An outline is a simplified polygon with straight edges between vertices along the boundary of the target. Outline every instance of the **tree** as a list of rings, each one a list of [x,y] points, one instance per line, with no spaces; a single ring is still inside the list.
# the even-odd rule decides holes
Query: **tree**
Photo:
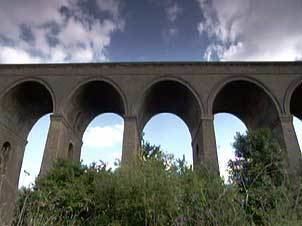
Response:
[[[159,145],[153,145],[149,142],[144,139],[142,135],[141,142],[140,154],[142,159],[142,160],[146,160],[154,158],[159,159],[164,155],[162,154],[164,154]]]
[[[228,164],[229,166],[230,176],[229,180],[238,188],[242,198],[242,203],[247,213],[251,216],[251,220],[258,225],[270,224],[267,221],[268,212],[275,210],[285,205],[284,200],[288,200],[287,193],[289,193],[286,186],[287,180],[284,162],[284,152],[277,141],[268,129],[259,129],[261,130],[247,132],[247,134],[236,134],[233,146],[235,150],[235,160],[230,160]]]
[[[285,182],[285,174],[286,176],[284,161],[284,152],[275,138],[273,136],[269,129],[261,129],[257,131],[246,132],[248,134],[236,134],[233,146],[235,150],[235,161],[229,161],[230,174],[231,172],[230,180],[244,190],[252,187],[263,186],[263,184],[269,180],[274,186],[279,186]]]

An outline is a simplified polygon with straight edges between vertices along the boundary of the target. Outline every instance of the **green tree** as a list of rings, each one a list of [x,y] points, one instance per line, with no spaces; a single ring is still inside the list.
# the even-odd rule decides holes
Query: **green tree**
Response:
[[[235,141],[233,144],[236,159],[233,161],[229,161],[230,175],[230,180],[239,186],[243,191],[252,187],[262,186],[268,181],[276,186],[280,186],[286,181],[285,178],[286,175],[284,161],[284,153],[276,139],[275,140],[269,129],[261,129],[257,131],[246,132],[248,134],[241,134],[237,133],[235,137]]]
[[[235,150],[235,160],[230,160],[228,164],[230,173],[230,181],[238,190],[243,207],[250,218],[250,221],[255,223],[257,225],[264,225],[281,224],[286,219],[296,219],[297,209],[293,208],[294,204],[298,198],[291,195],[294,193],[288,187],[287,173],[285,169],[284,152],[272,134],[269,129],[259,129],[261,130],[247,132],[246,134],[236,134],[233,146]]]
[[[142,135],[141,141],[140,152],[141,159],[145,161],[145,160],[152,159],[161,159],[163,155],[164,154],[159,145],[154,145],[144,139]]]

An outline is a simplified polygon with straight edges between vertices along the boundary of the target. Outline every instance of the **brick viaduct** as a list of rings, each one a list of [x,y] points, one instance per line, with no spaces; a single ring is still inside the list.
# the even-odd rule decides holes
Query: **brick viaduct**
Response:
[[[102,113],[109,112],[116,113],[124,118],[124,131],[122,157],[123,162],[130,160],[137,154],[140,141],[140,134],[145,125],[151,117],[158,113],[169,112],[178,116],[187,124],[192,138],[193,160],[194,166],[202,164],[218,172],[218,165],[213,120],[213,115],[222,112],[230,113],[236,116],[244,122],[248,129],[254,129],[264,127],[270,128],[286,152],[286,160],[290,174],[298,174],[301,169],[301,155],[292,121],[294,115],[302,120],[302,62],[237,62],[215,63],[183,62],[171,62],[167,63],[114,63],[92,64],[56,64],[34,65],[0,65],[0,221],[8,222],[10,218],[14,204],[23,157],[29,131],[38,119],[47,113],[51,113],[51,121],[44,153],[40,174],[45,174],[50,167],[54,159],[58,158],[80,160],[82,137],[87,126],[93,118]]]

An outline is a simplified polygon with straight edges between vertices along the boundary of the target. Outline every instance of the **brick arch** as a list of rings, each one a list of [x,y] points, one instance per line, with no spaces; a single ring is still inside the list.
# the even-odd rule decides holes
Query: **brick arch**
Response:
[[[209,95],[207,101],[207,111],[210,116],[213,112],[213,106],[215,99],[219,93],[224,87],[230,83],[240,81],[253,84],[266,94],[270,99],[274,105],[275,108],[278,113],[278,115],[281,115],[282,110],[276,98],[269,90],[266,86],[259,81],[253,78],[246,76],[236,76],[225,79],[214,86]]]
[[[75,132],[79,133],[79,135],[81,138],[83,134],[88,125],[94,118],[100,114],[105,113],[115,113],[123,117],[128,110],[127,104],[125,96],[121,90],[117,85],[110,81],[106,79],[90,79],[90,80],[83,82],[79,84],[74,88],[72,93],[67,97],[63,105],[62,110],[66,119],[70,124],[71,128],[75,129]]]
[[[8,86],[1,92],[0,93],[0,99],[13,88],[25,82],[35,82],[40,84],[46,88],[51,96],[52,101],[53,105],[53,112],[55,112],[57,108],[57,101],[56,94],[50,84],[44,80],[38,77],[26,77],[28,78],[19,79],[13,82]]]
[[[186,82],[180,79],[172,77],[164,77],[155,80],[148,84],[148,85],[143,91],[141,95],[137,104],[137,111],[138,118],[139,130],[142,130],[147,122],[155,115],[161,113],[170,113],[174,114],[180,118],[185,122],[189,129],[191,133],[196,130],[200,119],[204,112],[202,104],[197,94],[190,85]]]
[[[0,110],[2,117],[2,122],[12,129],[12,131],[16,131],[22,138],[26,140],[28,134],[32,127],[36,122],[40,118],[44,115],[55,111],[56,101],[55,94],[47,83],[40,79],[30,78],[32,79],[28,79],[20,80],[11,85],[1,94],[0,99]]]
[[[222,113],[230,113],[234,115],[240,119],[246,124],[247,128],[274,127],[277,123],[279,119],[280,110],[275,99],[269,91],[259,82],[255,80],[248,78],[238,78],[238,77],[223,81],[215,90],[210,97],[209,106],[209,110],[211,114]]]
[[[286,92],[284,100],[284,104],[285,114],[286,112],[289,116],[291,114],[297,117],[301,120],[302,120],[302,105],[298,103],[301,103],[302,95],[302,77],[301,77],[291,83]]]
[[[239,77],[225,80],[214,90],[209,100],[209,112],[213,115],[217,113],[229,113],[237,117],[244,123],[248,130],[253,130],[261,128],[267,128],[272,131],[273,135],[282,147],[285,147],[284,132],[282,128],[280,116],[280,108],[272,94],[258,81],[247,77],[243,78],[237,78]]]

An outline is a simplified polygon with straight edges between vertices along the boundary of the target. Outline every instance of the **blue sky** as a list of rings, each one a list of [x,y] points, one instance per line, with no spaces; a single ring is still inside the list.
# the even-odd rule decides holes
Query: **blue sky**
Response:
[[[169,0],[35,0],[1,0],[0,7],[0,63],[51,63],[127,61],[230,61],[234,60],[245,61],[249,60],[274,61],[293,61],[302,59],[302,0],[296,0]],[[90,125],[85,134],[82,155],[83,160],[87,163],[103,159],[111,164],[116,157],[120,156],[123,125],[123,120],[115,115],[106,114],[98,117]],[[164,150],[171,152],[180,157],[185,154],[188,161],[192,162],[189,132],[184,123],[174,115],[165,114],[156,116],[149,121],[145,128],[146,139],[156,144],[161,144]],[[29,142],[26,149],[20,184],[28,184],[38,173],[43,153],[43,141],[46,137],[49,120],[47,116],[39,120],[32,130],[28,138]],[[231,115],[215,115],[215,128],[221,171],[225,172],[225,163],[232,155],[231,144],[236,131],[244,132],[246,127]],[[295,126],[301,131],[301,124],[295,119]],[[24,169],[29,172],[30,176],[23,173]]]

